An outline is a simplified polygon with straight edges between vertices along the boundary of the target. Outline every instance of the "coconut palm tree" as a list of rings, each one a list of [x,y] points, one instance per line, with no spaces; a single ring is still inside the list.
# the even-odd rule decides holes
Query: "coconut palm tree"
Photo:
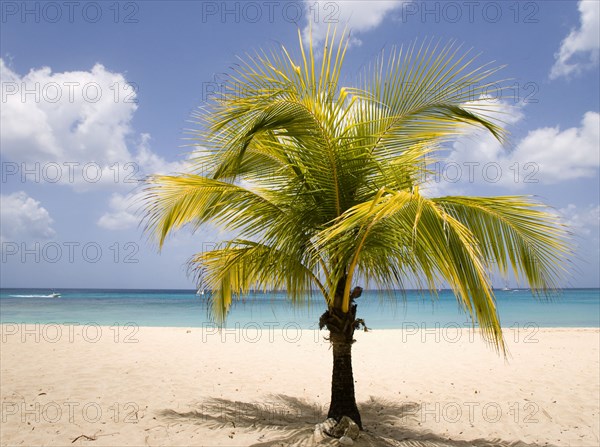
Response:
[[[301,306],[312,293],[321,293],[327,309],[320,319],[320,328],[327,328],[333,353],[331,400],[328,416],[339,420],[346,415],[362,427],[355,399],[351,354],[354,331],[365,323],[357,317],[358,280],[382,288],[405,288],[408,281],[435,293],[441,280],[450,284],[459,304],[480,327],[483,337],[502,353],[505,348],[489,275],[496,269],[526,281],[535,292],[542,293],[556,288],[568,248],[565,229],[553,214],[529,197],[431,197],[422,193],[427,171],[443,144],[473,126],[486,129],[502,142],[506,135],[485,94],[498,68],[474,65],[476,58],[454,44],[421,43],[383,53],[361,73],[354,87],[341,87],[342,66],[349,38],[336,38],[335,30],[327,35],[322,53],[316,57],[311,39],[306,49],[301,37],[297,60],[284,48],[245,56],[233,69],[223,91],[194,115],[198,129],[192,131],[196,165],[191,173],[152,176],[145,189],[145,228],[162,247],[168,234],[186,225],[196,229],[209,221],[236,235],[214,250],[197,254],[189,261],[202,288],[211,289],[210,312],[216,321],[223,322],[232,303],[254,289],[285,290],[290,301]]]

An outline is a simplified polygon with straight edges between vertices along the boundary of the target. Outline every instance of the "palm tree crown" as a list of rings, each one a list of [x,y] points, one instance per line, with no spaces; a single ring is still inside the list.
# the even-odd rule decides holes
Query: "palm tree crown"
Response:
[[[199,253],[191,261],[204,287],[212,290],[212,316],[222,323],[233,300],[256,288],[285,289],[290,300],[300,304],[313,289],[322,292],[328,307],[347,315],[353,304],[351,290],[358,277],[380,287],[403,288],[408,278],[434,291],[443,279],[451,286],[461,307],[481,326],[483,335],[502,350],[504,346],[489,273],[496,267],[504,274],[511,271],[538,292],[555,288],[568,250],[566,231],[553,214],[527,196],[429,198],[420,191],[428,167],[443,143],[458,136],[468,126],[484,127],[502,142],[506,136],[501,124],[490,114],[493,104],[480,101],[498,68],[474,65],[475,58],[455,45],[415,44],[383,54],[365,69],[355,87],[341,86],[342,65],[349,39],[337,38],[334,30],[325,41],[322,56],[316,57],[311,41],[306,49],[301,38],[298,63],[286,49],[243,57],[230,76],[225,91],[195,115],[201,129],[194,131],[196,172],[176,175],[158,175],[149,179],[144,196],[146,228],[162,245],[170,232],[188,224],[195,229],[210,221],[238,236],[209,252]]]

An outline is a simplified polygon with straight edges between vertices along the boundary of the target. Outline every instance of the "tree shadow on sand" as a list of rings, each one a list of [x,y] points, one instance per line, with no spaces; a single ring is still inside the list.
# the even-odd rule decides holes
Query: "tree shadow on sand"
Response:
[[[249,447],[288,447],[339,446],[340,444],[335,438],[322,439],[314,435],[315,425],[325,419],[325,410],[317,404],[284,395],[272,395],[260,403],[252,403],[213,398],[201,402],[193,406],[201,409],[188,412],[179,412],[169,409],[161,411],[158,415],[166,420],[205,426],[212,429],[240,428],[260,434],[258,442]],[[496,439],[478,439],[466,441],[451,440],[421,429],[418,425],[417,414],[421,407],[415,403],[397,403],[381,399],[372,398],[368,401],[358,404],[365,429],[354,443],[355,447],[542,447],[541,445],[518,442],[509,442]]]

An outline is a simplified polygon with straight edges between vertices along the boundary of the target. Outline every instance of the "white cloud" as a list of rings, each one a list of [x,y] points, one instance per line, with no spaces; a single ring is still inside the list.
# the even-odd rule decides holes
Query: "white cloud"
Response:
[[[125,138],[131,131],[129,123],[137,107],[134,92],[128,91],[130,98],[126,97],[124,89],[127,83],[123,75],[107,71],[104,66],[97,64],[89,71],[80,71],[53,73],[49,67],[33,69],[22,78],[14,72],[0,58],[0,76],[2,83],[3,106],[1,116],[3,126],[2,143],[4,156],[14,160],[34,162],[65,160],[82,162],[95,161],[102,164],[125,160],[129,156]]]
[[[518,145],[511,158],[524,163],[529,161],[539,164],[540,174],[545,183],[551,183],[584,177],[591,177],[597,172],[600,165],[600,155],[597,144],[600,140],[600,115],[596,112],[588,112],[584,114],[580,127],[565,128],[562,132],[558,126],[542,128],[531,131]]]
[[[110,230],[122,230],[134,228],[139,224],[140,220],[139,214],[141,203],[141,196],[139,191],[135,191],[126,195],[118,193],[113,193],[109,201],[109,211],[103,214],[98,221],[97,225],[102,228]],[[151,138],[149,134],[141,134],[141,141],[138,147],[136,158],[139,165],[143,167],[145,174],[172,174],[184,171],[189,167],[188,160],[172,162],[168,162],[150,150],[149,143]]]
[[[453,146],[453,150],[445,161],[457,164],[462,171],[461,181],[468,181],[472,183],[482,182],[518,188],[531,183],[551,184],[574,179],[595,176],[600,166],[600,155],[597,144],[600,140],[600,114],[591,111],[584,114],[580,126],[561,130],[560,126],[538,128],[530,131],[524,138],[517,142],[513,150],[509,150],[503,147],[489,134],[479,130],[459,139]],[[472,176],[468,179],[468,169],[472,169]],[[454,171],[448,173],[448,177],[454,177]],[[516,115],[518,120],[523,114]]]
[[[189,154],[187,159],[179,161],[169,162],[152,151],[150,145],[151,136],[147,132],[140,135],[140,142],[137,147],[137,152],[135,156],[136,161],[143,171],[144,174],[169,174],[186,171],[190,166],[187,161],[193,156]]]
[[[568,226],[578,235],[590,235],[594,230],[597,236],[598,233],[598,228],[600,225],[600,205],[589,205],[583,209],[579,209],[575,204],[569,204],[568,206],[559,210],[560,215]]]
[[[77,71],[54,73],[47,67],[32,70],[22,77],[12,70],[0,58],[0,79],[2,83],[2,105],[0,116],[2,131],[0,142],[4,159],[16,164],[17,174],[26,170],[37,172],[37,176],[31,175],[25,180],[49,183],[67,184],[80,191],[104,187],[115,189],[133,186],[131,180],[128,184],[124,179],[140,178],[143,174],[184,170],[184,162],[169,163],[152,151],[149,146],[150,135],[146,134],[136,136],[130,123],[137,108],[135,91],[122,74],[111,72],[98,63],[89,71]],[[138,139],[137,150],[131,151],[127,145],[134,145]]]
[[[356,33],[365,32],[377,27],[389,13],[401,6],[404,0],[367,1],[345,0],[333,2],[326,0],[305,0],[309,22],[303,30],[303,36],[308,42],[309,31],[312,27],[313,43],[317,46],[324,41],[329,25],[339,27],[338,34],[346,24],[353,35],[351,43],[360,45],[361,41],[356,37]]]
[[[137,214],[138,213],[139,201],[138,203],[139,196],[135,194],[124,195],[115,193],[111,197],[109,203],[110,211],[101,216],[97,223],[99,227],[110,230],[122,230],[134,228],[138,225],[140,220]]]
[[[55,232],[51,227],[53,220],[47,210],[41,206],[39,201],[35,200],[22,191],[6,195],[0,195],[0,241],[5,242],[11,241],[14,242],[33,239],[49,239],[55,236]]]
[[[586,69],[598,64],[600,49],[600,2],[597,0],[579,0],[578,7],[580,14],[580,28],[572,30],[568,36],[562,41],[560,49],[555,55],[556,60],[551,70],[550,78],[555,79],[562,76],[566,77],[577,74]]]

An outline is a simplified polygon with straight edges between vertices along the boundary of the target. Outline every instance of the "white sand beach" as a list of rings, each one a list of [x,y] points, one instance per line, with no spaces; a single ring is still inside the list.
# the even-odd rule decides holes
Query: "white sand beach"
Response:
[[[2,326],[1,359],[1,445],[50,446],[267,446],[314,445],[314,424],[324,419],[329,399],[332,358],[323,332],[248,328],[217,333],[211,329],[158,328],[34,325],[20,326],[6,324]],[[357,399],[365,428],[355,445],[392,446],[444,446],[545,445],[588,447],[599,446],[600,336],[599,329],[506,329],[505,336],[511,353],[508,362],[469,330],[449,328],[433,330],[379,330],[357,333],[353,353]],[[318,445],[339,445],[338,440],[328,440]]]

